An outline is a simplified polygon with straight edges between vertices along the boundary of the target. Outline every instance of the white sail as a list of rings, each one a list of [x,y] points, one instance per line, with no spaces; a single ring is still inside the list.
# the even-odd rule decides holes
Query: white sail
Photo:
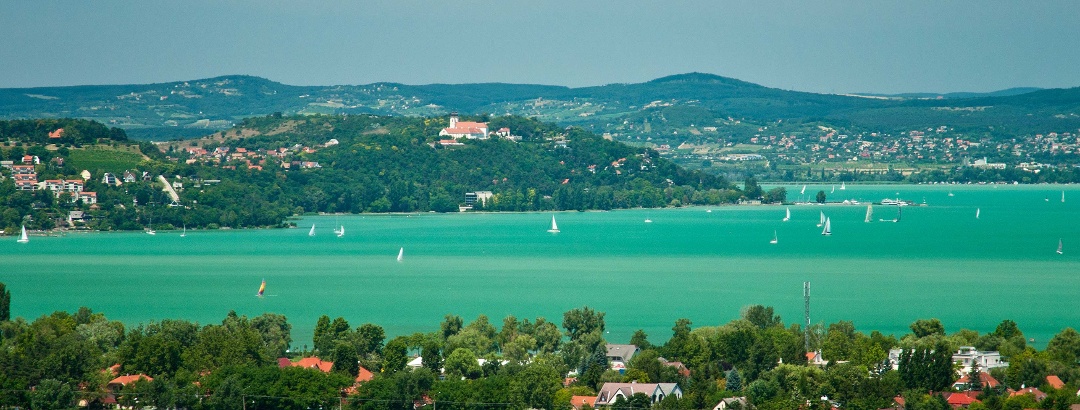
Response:
[[[816,225],[819,227],[820,227],[824,225],[827,220],[827,219],[823,212],[820,212],[820,217],[819,224]]]
[[[806,185],[803,185],[803,186],[800,192],[800,195],[805,194]]]
[[[313,224],[309,231],[308,235],[311,236],[315,236],[315,225]]]
[[[846,190],[846,186],[844,182],[842,182],[840,189],[841,190]]]
[[[824,225],[824,228],[822,232],[822,235],[827,235],[825,236],[831,235],[831,223],[829,218],[826,218]]]
[[[830,193],[834,193],[835,191],[835,185],[833,185],[832,187],[831,185],[831,189]]]
[[[1061,239],[1059,237],[1059,242],[1058,247],[1056,253],[1058,254],[1062,254],[1063,244]]]
[[[555,217],[556,216],[552,215],[551,227],[552,228],[547,231],[552,233],[556,233],[560,232],[556,223]]]
[[[789,221],[791,216],[790,213],[790,208],[786,208],[786,212],[785,216],[783,220],[784,222]]]
[[[774,237],[770,242],[770,244],[776,244],[778,243],[778,239],[775,229],[774,231]]]
[[[1064,191],[1062,191],[1061,202],[1064,203],[1065,201],[1065,195]]]
[[[345,229],[343,224],[337,232],[337,237],[343,237],[345,233]]]
[[[865,217],[865,222],[871,222],[872,215],[873,211],[872,209],[872,205],[868,205]]]
[[[403,260],[403,247],[399,249],[399,252],[396,259],[398,262],[402,262]]]
[[[21,229],[21,233],[20,238],[16,241],[19,243],[28,243],[29,241],[28,235],[24,224]]]
[[[980,210],[978,207],[975,215],[976,219],[979,219],[980,214]]]
[[[181,233],[180,237],[186,237],[186,223],[183,228],[182,235]]]

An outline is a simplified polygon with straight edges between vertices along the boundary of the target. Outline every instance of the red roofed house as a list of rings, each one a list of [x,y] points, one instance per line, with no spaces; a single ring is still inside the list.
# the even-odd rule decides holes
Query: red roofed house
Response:
[[[595,403],[597,396],[572,396],[570,404],[577,410],[580,410],[587,405],[591,408]]]
[[[62,137],[64,133],[64,129],[63,128],[59,128],[47,134],[50,139],[57,139]]]
[[[1026,387],[1010,394],[1010,397],[1019,396],[1027,394],[1030,394],[1034,396],[1036,402],[1041,401],[1047,397],[1047,394],[1041,391],[1037,388],[1031,387]]]
[[[1059,377],[1055,375],[1050,375],[1046,377],[1048,383],[1052,388],[1057,389],[1062,389],[1065,385]]]
[[[447,136],[453,138],[485,139],[489,136],[487,123],[459,121],[457,113],[450,114],[450,122],[449,127],[445,128],[440,131],[439,136]]]
[[[964,392],[962,393],[949,393],[947,397],[947,401],[950,406],[954,408],[967,408],[972,404],[980,401],[971,396],[969,393],[974,393],[972,392]]]
[[[135,375],[126,375],[117,377],[111,380],[108,384],[110,390],[118,391],[123,387],[127,385],[135,382],[141,379],[145,379],[147,381],[153,381],[153,378],[150,377],[143,374],[137,374]]]
[[[292,362],[285,358],[278,358],[278,366],[282,368],[288,366],[297,367],[312,368],[317,369],[325,373],[330,372],[333,366],[333,362],[324,361],[316,357],[306,357],[296,362]]]
[[[980,381],[983,388],[995,388],[1001,384],[987,372],[980,372]],[[969,386],[969,375],[965,373],[964,375],[953,384],[953,388],[959,390],[966,390]]]

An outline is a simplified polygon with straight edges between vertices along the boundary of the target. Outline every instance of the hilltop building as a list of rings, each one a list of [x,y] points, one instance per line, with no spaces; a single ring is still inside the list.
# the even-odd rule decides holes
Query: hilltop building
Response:
[[[489,136],[489,129],[487,123],[459,121],[457,112],[455,112],[450,114],[450,122],[449,127],[442,129],[438,135],[442,137],[476,139],[487,139]],[[509,134],[508,129],[506,134]]]

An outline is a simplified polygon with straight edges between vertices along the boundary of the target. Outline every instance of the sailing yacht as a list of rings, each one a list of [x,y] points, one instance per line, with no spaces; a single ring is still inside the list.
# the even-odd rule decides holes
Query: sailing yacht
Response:
[[[1063,254],[1062,248],[1063,248],[1062,240],[1059,237],[1059,242],[1058,247],[1056,251],[1057,254]]]
[[[556,222],[555,217],[556,216],[552,215],[551,228],[546,232],[555,233],[559,233],[560,231],[557,226]]]
[[[783,219],[784,222],[786,222],[790,220],[790,210],[789,206],[786,210],[785,216]]]
[[[398,262],[402,262],[403,260],[403,248],[402,246],[399,250],[399,252],[396,259]]]
[[[649,217],[648,215],[647,215],[644,221],[644,223],[651,223],[653,222]]]
[[[827,236],[831,235],[831,223],[829,218],[826,218],[824,224],[824,228],[821,234]]]
[[[22,225],[20,238],[16,241],[19,243],[28,243],[29,241],[28,235],[26,230],[25,225]]]
[[[827,219],[823,212],[820,212],[820,219],[819,224],[817,224],[818,227],[822,227],[827,221]]]
[[[832,187],[831,185],[831,189],[830,193],[834,193],[835,191],[835,185],[833,185]]]
[[[806,185],[803,185],[803,186],[800,192],[800,195],[805,194]]]
[[[1065,201],[1065,195],[1064,191],[1062,191],[1061,200],[1062,203],[1066,202]]]
[[[778,240],[777,235],[775,229],[774,232],[774,238],[768,243],[773,244],[777,244],[778,242]]]
[[[186,223],[183,228],[182,235],[181,233],[180,237],[186,237]]]
[[[867,223],[871,222],[872,215],[873,211],[872,209],[872,205],[868,205],[866,213],[864,222],[868,222]]]
[[[840,189],[841,190],[846,190],[846,186],[844,182],[842,182]]]
[[[979,219],[980,214],[980,210],[978,207],[975,215],[976,219]]]
[[[309,231],[308,235],[311,236],[315,236],[315,225],[313,224]]]
[[[345,233],[345,230],[343,225],[341,225],[339,230],[336,231],[337,237],[343,237]]]
[[[266,283],[265,279],[263,279],[260,286],[258,291],[257,294],[258,297],[262,297],[265,291],[266,287]]]

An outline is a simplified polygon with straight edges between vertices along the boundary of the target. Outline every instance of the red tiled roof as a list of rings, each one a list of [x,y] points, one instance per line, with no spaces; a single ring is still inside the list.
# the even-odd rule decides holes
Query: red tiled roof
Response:
[[[134,375],[130,375],[120,376],[113,379],[107,384],[115,384],[126,385],[132,383],[141,379],[145,379],[148,381],[153,381],[153,378],[142,374],[138,374]]]
[[[987,372],[980,372],[980,379],[982,385],[990,388],[995,388],[1001,384]],[[970,379],[968,374],[964,374],[961,378],[957,380],[954,384],[969,384]]]
[[[374,376],[372,372],[368,370],[361,366],[359,369],[358,375],[355,380],[356,383],[360,383],[372,380]]]
[[[281,357],[277,359],[277,363],[279,368],[283,368],[292,366],[292,362],[287,358],[285,357]]]
[[[948,396],[947,401],[949,405],[954,406],[967,406],[973,403],[979,401],[966,394],[962,393],[953,393]]]
[[[1065,385],[1059,377],[1055,375],[1050,375],[1046,377],[1046,378],[1049,385],[1055,389],[1062,389]]]
[[[570,404],[575,408],[579,410],[587,404],[590,407],[594,406],[597,396],[572,396]]]
[[[1032,387],[1028,387],[1019,390],[1010,394],[1010,397],[1018,396],[1028,394],[1032,394],[1037,402],[1047,397],[1047,394],[1041,391],[1037,388]]]
[[[325,372],[329,372],[332,368],[334,362],[324,361],[316,357],[307,357],[303,358],[297,362],[293,363],[293,366],[300,367],[311,368],[315,368],[319,370]]]

